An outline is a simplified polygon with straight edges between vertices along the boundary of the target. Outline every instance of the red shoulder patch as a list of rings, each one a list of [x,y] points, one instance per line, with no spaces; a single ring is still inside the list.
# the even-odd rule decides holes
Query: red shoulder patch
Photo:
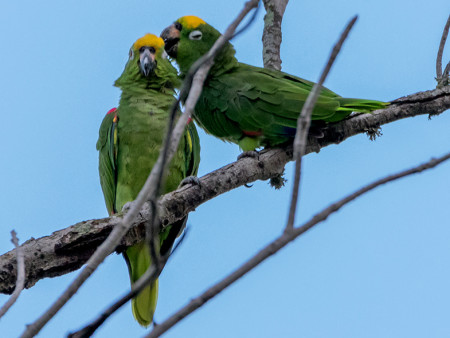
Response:
[[[257,131],[248,131],[244,130],[242,131],[244,135],[249,136],[253,136],[253,137],[257,136],[261,136],[263,134],[261,130]]]
[[[110,109],[107,113],[107,115],[112,113],[116,111],[118,109],[114,107],[115,108]]]

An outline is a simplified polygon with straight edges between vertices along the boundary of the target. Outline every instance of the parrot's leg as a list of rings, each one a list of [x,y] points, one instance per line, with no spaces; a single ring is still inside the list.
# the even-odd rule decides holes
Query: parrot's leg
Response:
[[[309,130],[309,135],[310,135],[318,139],[323,138],[325,134],[324,133],[323,128],[314,126],[311,126]]]
[[[250,151],[252,151],[256,149],[260,146],[260,139],[259,137],[249,136],[243,136],[238,142],[239,147],[245,152]]]
[[[188,184],[201,186],[201,182],[199,178],[195,176],[189,176],[185,178],[180,182],[178,188],[184,187],[182,186],[188,185]]]
[[[237,159],[240,160],[240,159],[248,157],[253,158],[257,160],[259,160],[259,152],[257,151],[254,150],[250,151],[245,151],[238,156]]]

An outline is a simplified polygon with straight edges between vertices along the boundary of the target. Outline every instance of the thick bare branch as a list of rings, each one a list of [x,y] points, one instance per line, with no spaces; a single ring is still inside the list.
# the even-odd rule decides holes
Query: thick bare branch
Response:
[[[18,272],[17,276],[17,280],[14,292],[8,300],[0,310],[0,319],[7,312],[16,301],[24,288],[25,280],[25,271],[24,254],[22,249],[19,245],[19,241],[14,230],[12,230],[11,233],[12,238],[11,241],[15,247],[17,266]]]
[[[263,0],[264,6],[266,10],[266,14],[264,18],[264,29],[262,38],[263,46],[263,59],[264,67],[279,70],[281,70],[281,64],[280,49],[282,38],[281,24],[286,7],[289,0]]]
[[[111,231],[120,221],[120,215],[107,218],[84,221],[55,232],[51,235],[36,239],[32,238],[21,245],[25,256],[26,274],[25,288],[31,287],[40,279],[62,275],[78,269],[85,263],[98,245],[103,242]],[[266,180],[282,172],[286,163],[292,160],[292,148],[282,149],[278,148],[261,151],[260,159],[244,158],[208,174],[201,178],[201,186],[188,185],[161,197],[159,204],[159,214],[162,226],[168,225],[181,218],[205,202],[219,195],[243,185],[258,180]],[[396,100],[385,109],[376,111],[371,114],[360,114],[328,127],[322,139],[310,138],[305,153],[316,152],[331,144],[337,144],[350,137],[365,132],[370,129],[405,118],[428,114],[437,115],[450,108],[450,86],[439,89],[414,94]],[[11,251],[0,256],[0,293],[10,293],[14,290],[16,279],[16,265],[15,252]],[[118,252],[144,239],[144,223],[150,216],[149,206],[147,202],[132,223],[132,228],[116,248]]]
[[[308,134],[311,122],[311,116],[312,112],[325,80],[340,50],[350,31],[357,20],[357,16],[355,16],[347,25],[336,44],[334,46],[326,65],[323,70],[318,82],[314,85],[303,107],[297,122],[297,128],[294,140],[293,149],[294,159],[296,163],[295,166],[294,181],[287,223],[285,231],[290,231],[293,229],[299,193],[299,188],[301,176],[301,171],[302,157],[304,156],[308,138]]]
[[[279,237],[270,243],[238,268],[199,296],[193,299],[185,306],[154,328],[145,338],[155,338],[160,336],[190,314],[202,306],[207,302],[261,263],[269,257],[273,255],[289,243],[313,227],[327,219],[330,215],[334,213],[350,202],[379,186],[406,176],[421,172],[425,170],[433,168],[450,158],[450,153],[439,158],[434,159],[411,169],[380,179],[358,190],[326,208],[317,214],[307,222],[301,226],[296,228],[289,232],[285,232]]]

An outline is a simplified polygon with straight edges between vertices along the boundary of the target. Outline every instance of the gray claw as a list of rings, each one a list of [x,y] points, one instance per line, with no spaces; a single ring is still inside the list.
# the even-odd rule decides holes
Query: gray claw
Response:
[[[240,159],[248,157],[253,158],[259,160],[259,152],[257,151],[245,151],[239,155],[237,159],[240,160]]]
[[[134,201],[132,201],[125,203],[125,205],[123,207],[121,212],[124,214],[125,214],[130,210],[134,203]]]
[[[189,176],[187,177],[181,181],[178,187],[179,188],[189,184],[194,185],[196,185],[201,186],[201,182],[199,178],[195,176]]]

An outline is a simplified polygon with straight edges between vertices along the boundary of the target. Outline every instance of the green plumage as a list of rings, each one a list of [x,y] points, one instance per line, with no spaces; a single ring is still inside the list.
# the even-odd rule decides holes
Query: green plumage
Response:
[[[169,109],[173,102],[174,89],[178,84],[176,71],[167,59],[162,56],[162,45],[148,46],[144,47],[154,47],[154,68],[146,77],[142,72],[142,57],[136,43],[131,48],[129,60],[122,75],[114,84],[122,89],[122,93],[118,109],[107,114],[102,123],[97,144],[99,152],[99,170],[101,184],[107,208],[110,215],[121,211],[124,205],[136,198],[157,159],[166,131]],[[168,176],[163,187],[162,194],[175,190],[184,177],[196,175],[199,163],[200,143],[194,123],[189,123],[175,155],[170,165]],[[133,313],[138,322],[145,327],[151,324],[157,300],[158,282],[143,290],[132,302]],[[128,265],[131,283],[135,282],[147,269],[151,263],[148,247],[143,242],[128,249],[124,255]],[[161,246],[166,252],[171,249],[174,240],[182,230],[186,221],[185,219],[168,227],[160,234]],[[161,40],[154,35],[156,43]],[[148,45],[153,39],[146,39]]]
[[[295,135],[297,119],[314,83],[283,72],[253,66],[238,62],[234,55],[236,50],[228,42],[217,57],[205,82],[204,88],[196,106],[194,116],[199,125],[209,133],[223,140],[239,144],[243,150],[251,150],[259,146],[273,146],[292,140]],[[219,32],[199,18],[188,16],[179,19],[162,33],[168,54],[176,59],[182,74],[186,74],[193,63],[200,57],[205,54],[220,36]],[[353,112],[367,113],[385,107],[387,103],[371,100],[344,98],[325,88],[319,96],[312,115],[312,119],[327,122],[341,121]]]

